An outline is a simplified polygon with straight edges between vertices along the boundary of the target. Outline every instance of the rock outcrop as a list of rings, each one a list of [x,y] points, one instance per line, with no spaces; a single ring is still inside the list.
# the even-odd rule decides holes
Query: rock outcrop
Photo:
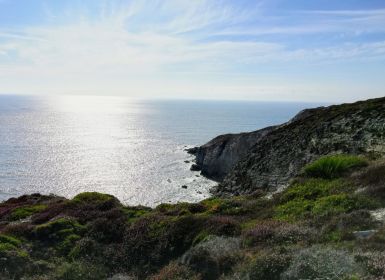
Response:
[[[261,188],[267,189],[272,191],[287,186],[290,179],[298,175],[306,164],[324,155],[340,153],[371,155],[385,155],[385,98],[378,98],[349,104],[345,104],[306,110],[303,111],[286,124],[274,129],[261,138],[249,151],[246,157],[240,160],[219,185],[213,190],[217,195],[238,194],[247,194]]]
[[[190,153],[196,154],[196,164],[200,166],[203,175],[221,182],[213,191],[216,195],[239,194],[251,193],[258,189],[264,189],[275,190],[288,185],[290,179],[298,175],[306,164],[324,155],[338,153],[385,155],[385,98],[379,98],[360,102],[303,110],[288,122],[282,125],[268,128],[248,133],[220,135],[203,146],[191,149]]]
[[[235,164],[247,154],[254,145],[268,133],[276,128],[273,126],[256,131],[248,133],[231,134],[221,135],[213,139],[204,145],[199,147],[188,149],[188,152],[196,156],[196,164],[193,165],[194,170],[201,170],[202,175],[214,180],[220,181],[231,171]]]

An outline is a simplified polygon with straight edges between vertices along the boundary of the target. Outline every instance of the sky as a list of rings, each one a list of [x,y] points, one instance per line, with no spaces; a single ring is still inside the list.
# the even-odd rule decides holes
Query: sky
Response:
[[[0,0],[0,94],[97,95],[121,95],[133,98],[223,99],[279,101],[342,102],[385,96],[385,0],[379,0],[246,0],[66,0]]]

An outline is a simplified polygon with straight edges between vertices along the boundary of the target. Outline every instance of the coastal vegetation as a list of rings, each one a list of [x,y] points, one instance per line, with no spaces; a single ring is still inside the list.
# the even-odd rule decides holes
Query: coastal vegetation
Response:
[[[293,178],[288,188],[268,198],[264,190],[258,190],[251,194],[226,198],[214,197],[195,203],[162,204],[153,209],[141,206],[124,206],[112,195],[89,192],[77,195],[72,199],[34,194],[10,199],[0,204],[0,279],[108,279],[149,279],[153,280],[186,279],[352,279],[380,279],[385,276],[385,183],[385,160],[348,155],[334,155],[321,158],[306,166],[300,176]]]

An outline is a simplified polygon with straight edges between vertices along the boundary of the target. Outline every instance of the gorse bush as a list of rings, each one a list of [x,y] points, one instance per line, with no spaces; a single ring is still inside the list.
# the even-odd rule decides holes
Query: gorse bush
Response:
[[[343,174],[353,168],[367,166],[368,164],[367,160],[361,157],[352,155],[344,155],[340,154],[342,155],[337,155],[325,156],[306,166],[304,170],[305,174],[310,177],[330,179],[341,177]]]

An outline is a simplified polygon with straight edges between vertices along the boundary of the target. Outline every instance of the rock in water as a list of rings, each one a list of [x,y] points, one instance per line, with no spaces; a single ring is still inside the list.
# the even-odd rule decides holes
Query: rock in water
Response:
[[[197,164],[193,164],[190,168],[191,171],[200,171],[201,170],[201,166],[200,166]]]

